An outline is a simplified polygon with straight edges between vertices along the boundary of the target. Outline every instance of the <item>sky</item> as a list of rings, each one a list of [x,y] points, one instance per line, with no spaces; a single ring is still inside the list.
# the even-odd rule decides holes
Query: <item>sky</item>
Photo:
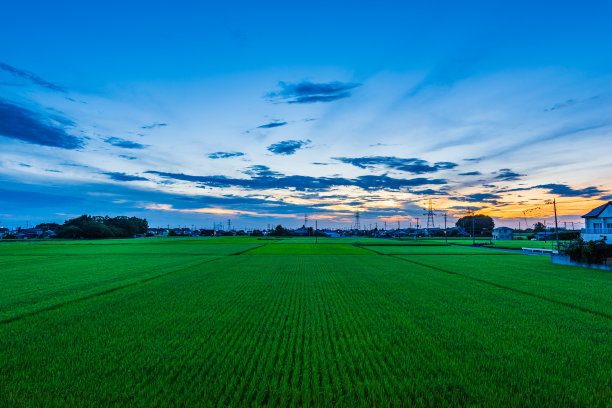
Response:
[[[362,227],[423,225],[429,199],[436,211],[435,226],[442,226],[446,212],[449,224],[471,211],[493,216],[498,226],[516,226],[552,220],[554,198],[562,227],[582,223],[580,215],[612,198],[612,30],[610,1],[489,2],[485,1],[274,2],[151,1],[53,2],[23,1],[6,3],[0,16],[0,143],[0,225],[12,227],[64,221],[82,214],[144,216],[151,226],[182,225],[209,228],[228,219],[238,228],[258,228],[280,224],[294,228],[316,220],[320,227],[350,227],[359,211]]]

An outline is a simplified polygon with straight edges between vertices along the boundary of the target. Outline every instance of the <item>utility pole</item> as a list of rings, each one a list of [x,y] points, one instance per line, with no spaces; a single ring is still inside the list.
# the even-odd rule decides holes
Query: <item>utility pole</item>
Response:
[[[400,229],[400,221],[399,220],[397,221],[398,225],[398,232]]]
[[[317,231],[318,227],[318,220],[315,220],[315,229],[314,233],[315,237],[315,242],[317,245],[318,241]]]
[[[449,243],[447,241],[447,214],[445,211],[444,216],[444,226],[445,244]]]
[[[559,233],[557,217],[556,203],[556,199],[553,199],[554,212],[555,218],[556,239],[557,247],[557,251],[559,252],[560,247],[559,244]]]
[[[472,230],[473,246],[475,246],[475,215],[473,210],[472,212]]]
[[[387,224],[385,220],[384,222],[384,226],[385,232],[387,229]]]

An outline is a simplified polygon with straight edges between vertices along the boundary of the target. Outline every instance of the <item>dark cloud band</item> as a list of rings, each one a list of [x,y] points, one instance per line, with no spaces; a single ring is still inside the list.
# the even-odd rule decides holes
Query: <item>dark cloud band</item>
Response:
[[[278,143],[273,144],[267,147],[267,150],[275,154],[280,155],[290,155],[294,154],[298,150],[309,144],[312,141],[308,140],[304,141],[300,140],[285,140],[287,141],[282,141]]]
[[[0,69],[10,73],[21,78],[28,80],[33,83],[42,87],[55,91],[66,93],[67,91],[65,88],[52,83],[45,80],[34,74],[24,70],[19,69],[5,63],[0,62]]]
[[[392,156],[371,156],[369,157],[359,157],[355,158],[341,157],[334,157],[333,159],[364,169],[373,169],[380,167],[415,174],[420,174],[436,172],[442,170],[451,169],[457,166],[457,163],[447,162],[442,162],[430,163],[424,160],[415,158],[400,158]]]
[[[440,185],[448,183],[443,179],[416,178],[410,179],[401,179],[389,177],[385,175],[379,176],[362,176],[352,179],[337,177],[316,177],[296,175],[286,175],[271,170],[266,166],[252,166],[244,173],[252,176],[248,178],[228,178],[224,176],[197,176],[178,173],[151,171],[146,172],[163,178],[198,183],[211,187],[217,187],[221,188],[234,187],[257,190],[282,189],[294,189],[300,191],[327,191],[336,187],[356,187],[370,191],[376,190],[407,191],[414,187],[429,185]]]
[[[272,92],[267,95],[268,100],[273,101],[283,102],[291,104],[306,104],[320,102],[330,102],[346,98],[351,96],[351,90],[362,85],[358,83],[344,83],[336,81],[327,83],[313,83],[308,81],[304,81],[297,83],[288,83],[280,81],[279,84],[280,90],[276,92]]]
[[[0,135],[28,143],[71,150],[81,148],[84,144],[83,140],[75,136],[68,134],[62,127],[56,126],[47,118],[37,113],[10,103],[6,101],[0,100]]]

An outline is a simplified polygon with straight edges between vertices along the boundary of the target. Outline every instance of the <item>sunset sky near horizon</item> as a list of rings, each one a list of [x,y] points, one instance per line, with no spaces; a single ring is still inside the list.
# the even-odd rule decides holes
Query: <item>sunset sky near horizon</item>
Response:
[[[556,198],[561,221],[581,222],[581,215],[612,197],[612,1],[475,2],[321,2],[108,1],[103,3],[22,1],[5,3],[0,19],[0,175],[0,225],[15,226],[48,221],[62,222],[77,215],[133,215],[147,218],[151,225],[194,225],[204,227],[230,219],[236,227],[302,226],[305,213],[320,226],[349,227],[360,210],[361,225],[423,221],[426,202],[432,198],[439,225],[446,210],[452,219],[474,209],[495,217],[497,226],[540,221],[553,215],[546,201]]]

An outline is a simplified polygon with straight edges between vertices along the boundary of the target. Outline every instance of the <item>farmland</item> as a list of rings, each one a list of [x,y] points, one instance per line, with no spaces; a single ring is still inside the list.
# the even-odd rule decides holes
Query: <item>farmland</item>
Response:
[[[612,276],[609,272],[550,264],[548,258],[480,248],[366,239],[320,239],[318,245],[308,238],[276,240],[235,237],[228,238],[85,241],[17,242],[0,245],[0,406],[412,406],[612,406]]]

